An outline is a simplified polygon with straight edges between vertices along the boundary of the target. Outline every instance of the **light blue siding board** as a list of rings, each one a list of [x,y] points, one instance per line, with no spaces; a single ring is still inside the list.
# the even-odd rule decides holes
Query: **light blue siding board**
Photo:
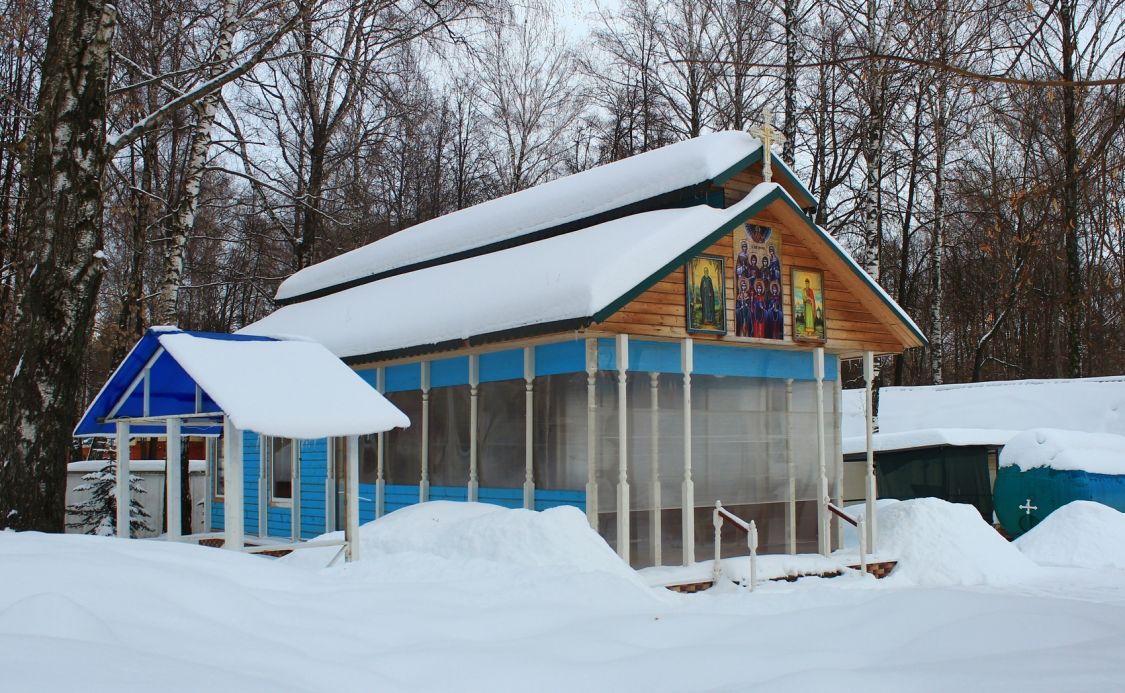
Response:
[[[585,513],[586,507],[586,496],[585,491],[575,490],[545,489],[539,489],[535,490],[534,506],[535,510],[540,511],[559,506],[574,506]]]
[[[223,531],[225,526],[224,504],[223,501],[213,500],[211,506],[211,511],[210,526],[213,531]]]
[[[609,370],[611,371],[616,369],[616,347],[615,340],[611,338],[603,338],[598,338],[598,366],[599,370]]]
[[[429,499],[432,501],[440,500],[455,501],[467,501],[467,488],[463,486],[455,486],[451,487],[445,486],[432,486],[429,491]]]
[[[469,360],[468,355],[449,359],[441,359],[430,362],[430,373],[431,387],[444,387],[469,384]]]
[[[386,513],[405,507],[419,503],[419,487],[416,485],[387,485],[385,488],[385,495],[384,504]]]
[[[697,343],[694,349],[694,372],[703,375],[717,375],[804,380],[813,380],[813,351],[786,351],[770,349],[725,346]],[[837,373],[836,356],[826,355],[825,376],[826,380],[835,380]]]
[[[498,505],[509,508],[523,508],[523,492],[522,488],[509,488],[481,487],[478,491],[478,502],[487,503]]]
[[[681,344],[674,342],[656,342],[640,340],[630,340],[629,347],[629,371],[668,373],[681,373]]]
[[[419,362],[386,367],[385,372],[385,388],[386,392],[408,391],[421,389],[421,370]]]
[[[375,502],[376,492],[374,484],[361,484],[359,486],[359,494],[360,498],[359,507],[359,520],[361,524],[375,520]]]
[[[481,354],[479,358],[480,382],[491,382],[523,378],[523,358],[522,351],[517,349]]]
[[[377,385],[377,369],[365,369],[356,371],[357,375],[366,382],[374,389]]]
[[[539,345],[534,348],[535,358],[535,375],[540,376],[545,376],[585,371],[585,340],[573,340],[570,341]]]

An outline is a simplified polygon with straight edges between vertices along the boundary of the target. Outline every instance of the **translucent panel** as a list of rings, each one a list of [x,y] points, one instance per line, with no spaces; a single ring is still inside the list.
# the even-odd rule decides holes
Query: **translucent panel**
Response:
[[[370,434],[359,437],[360,453],[359,463],[360,467],[359,482],[362,484],[374,484],[377,479],[377,472],[378,434]]]
[[[536,489],[584,490],[588,475],[587,458],[587,377],[584,372],[536,378],[534,382],[534,411],[533,472]]]
[[[616,510],[619,467],[618,446],[617,373],[602,371],[597,374],[595,383],[596,397],[596,437],[597,443],[595,464],[598,510],[598,531],[615,550],[617,546]]]
[[[483,383],[479,386],[478,401],[478,438],[479,450],[478,479],[481,487],[509,488],[522,487],[525,477],[525,382],[521,379]]]
[[[470,395],[468,385],[431,389],[430,394],[429,427],[429,477],[432,486],[466,486],[469,478],[470,436]]]
[[[421,454],[422,404],[420,391],[403,391],[386,394],[386,398],[409,417],[411,424],[407,429],[394,429],[385,434],[386,447],[385,456],[385,480],[387,484],[408,485],[419,484],[421,479]]]
[[[213,497],[220,500],[225,494],[225,476],[223,452],[224,448],[223,443],[223,436],[218,436],[220,437],[207,439],[207,451],[209,462],[209,468],[212,472],[212,477],[213,483],[212,487]]]

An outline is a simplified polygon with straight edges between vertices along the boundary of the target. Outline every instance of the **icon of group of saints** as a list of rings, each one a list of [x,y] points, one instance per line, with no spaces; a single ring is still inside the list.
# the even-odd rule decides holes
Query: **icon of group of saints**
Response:
[[[774,244],[768,245],[768,254],[759,255],[750,252],[749,245],[746,240],[742,240],[735,264],[735,336],[771,339],[784,339],[784,319],[782,303],[781,266]]]

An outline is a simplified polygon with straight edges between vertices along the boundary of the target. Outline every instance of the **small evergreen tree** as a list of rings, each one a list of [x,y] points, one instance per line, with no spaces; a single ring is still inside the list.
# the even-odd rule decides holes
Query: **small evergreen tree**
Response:
[[[91,492],[90,496],[87,500],[67,506],[67,512],[76,517],[67,524],[73,528],[87,527],[86,533],[102,536],[113,536],[116,532],[116,462],[110,461],[98,471],[89,473],[81,477],[84,483],[73,488],[75,492]],[[130,534],[134,535],[140,531],[152,531],[149,522],[151,516],[143,507],[138,498],[140,494],[146,493],[140,478],[131,474],[129,479],[130,489]]]

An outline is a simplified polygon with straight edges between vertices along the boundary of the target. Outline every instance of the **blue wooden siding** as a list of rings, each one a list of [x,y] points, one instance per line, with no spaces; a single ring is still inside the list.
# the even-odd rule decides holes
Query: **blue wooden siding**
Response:
[[[573,506],[584,512],[586,511],[586,494],[584,490],[568,490],[536,489],[534,496],[534,510],[539,511],[566,505]]]
[[[303,440],[300,446],[300,471],[301,475],[300,498],[300,538],[309,539],[323,534],[325,530],[326,495],[325,490],[327,479],[328,445],[327,439]]]
[[[467,487],[463,486],[431,486],[429,490],[429,500],[434,501],[442,500],[447,501],[467,501]]]
[[[384,508],[386,513],[415,504],[419,502],[419,485],[386,485],[384,491]]]
[[[225,527],[224,502],[220,500],[213,500],[211,504],[211,511],[212,515],[210,519],[210,525],[211,531],[222,532]]]

